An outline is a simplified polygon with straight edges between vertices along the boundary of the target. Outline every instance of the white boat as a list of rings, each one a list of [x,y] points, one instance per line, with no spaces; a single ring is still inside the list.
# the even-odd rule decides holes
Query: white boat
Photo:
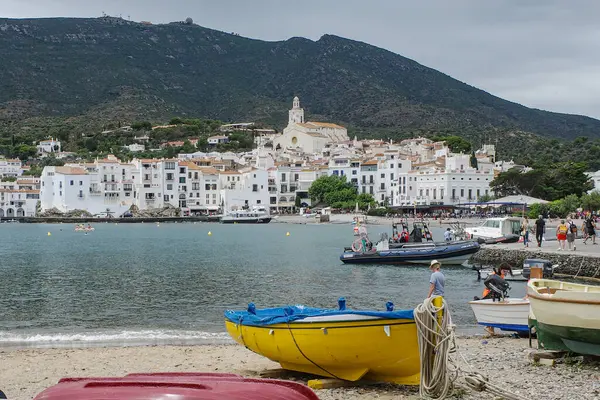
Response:
[[[272,219],[265,207],[256,206],[249,210],[243,210],[233,211],[222,217],[221,216],[220,222],[225,224],[242,223],[246,224],[251,223],[269,223]]]
[[[530,304],[528,299],[508,298],[501,300],[489,299],[469,301],[469,302],[479,325],[509,331],[524,332],[528,332],[528,320]]]
[[[523,270],[521,269],[519,270],[512,270],[512,273],[508,272],[505,275],[504,279],[507,281],[527,281],[527,280],[523,275]],[[493,273],[493,269],[481,269],[483,270],[478,270],[480,279],[486,280],[489,275]]]
[[[580,284],[544,279],[531,279],[527,286],[527,294],[531,303],[530,325],[536,328],[539,346],[549,350],[560,350],[589,355],[600,356],[600,286]]]
[[[509,235],[520,235],[522,219],[521,218],[513,217],[506,217],[502,218],[487,218],[482,224],[478,226],[465,228],[464,230],[470,239],[482,238],[483,239],[493,239],[503,237]]]

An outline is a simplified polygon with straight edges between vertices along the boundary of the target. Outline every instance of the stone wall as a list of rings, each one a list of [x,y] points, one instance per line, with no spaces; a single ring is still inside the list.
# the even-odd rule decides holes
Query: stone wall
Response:
[[[600,257],[586,256],[579,255],[576,253],[552,253],[511,249],[495,248],[483,248],[472,256],[469,262],[475,265],[483,264],[492,265],[497,265],[503,262],[508,262],[511,266],[520,267],[525,259],[543,259],[550,260],[556,267],[555,272],[561,274],[592,278],[600,278]]]

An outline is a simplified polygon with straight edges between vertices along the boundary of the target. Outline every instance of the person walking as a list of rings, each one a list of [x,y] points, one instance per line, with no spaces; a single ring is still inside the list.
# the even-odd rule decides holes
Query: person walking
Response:
[[[430,285],[429,289],[428,298],[437,296],[442,297],[444,296],[445,288],[445,277],[441,271],[441,263],[436,260],[432,260],[429,267],[432,272],[430,279]]]
[[[576,250],[575,242],[574,241],[576,237],[577,233],[577,227],[574,222],[571,218],[567,218],[567,227],[568,229],[566,237],[568,248],[570,250]]]
[[[522,223],[521,228],[521,234],[523,237],[523,242],[525,247],[528,247],[529,239],[529,221],[527,217],[525,216]]]
[[[587,236],[582,243],[587,244],[587,240],[592,237],[592,244],[597,244],[596,241],[595,223],[591,215],[586,219],[585,226],[587,232]]]
[[[542,215],[539,215],[538,218],[535,223],[536,231],[536,238],[538,245],[538,247],[541,247],[542,241],[544,235],[545,229],[545,222]]]
[[[567,238],[568,228],[565,222],[565,220],[561,220],[556,230],[556,236],[559,244],[558,251],[564,251],[565,249],[565,245]]]

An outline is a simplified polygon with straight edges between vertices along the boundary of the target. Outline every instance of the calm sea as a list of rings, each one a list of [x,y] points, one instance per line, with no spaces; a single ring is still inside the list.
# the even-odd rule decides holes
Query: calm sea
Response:
[[[245,308],[250,300],[260,307],[296,304],[324,307],[336,307],[338,297],[345,296],[349,307],[385,310],[386,301],[391,301],[399,308],[414,308],[427,294],[429,273],[427,266],[344,266],[339,260],[340,252],[353,241],[351,225],[304,225],[272,223],[268,225],[179,224],[95,224],[95,231],[88,234],[74,232],[72,224],[0,224],[0,346],[63,346],[218,343],[228,341],[223,322],[223,310]],[[464,329],[475,326],[475,321],[467,302],[481,292],[483,285],[469,267],[442,268],[447,278],[446,291],[454,322]],[[389,230],[389,226],[370,226],[369,232],[372,239]],[[513,296],[521,296],[526,291],[523,284],[513,283]],[[435,229],[434,237],[442,239],[441,229]]]

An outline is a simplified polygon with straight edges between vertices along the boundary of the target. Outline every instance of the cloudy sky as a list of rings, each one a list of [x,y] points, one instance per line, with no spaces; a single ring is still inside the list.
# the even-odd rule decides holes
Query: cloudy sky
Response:
[[[398,53],[500,97],[532,107],[567,113],[582,114],[600,118],[600,52],[598,48],[600,41],[600,2],[580,0],[451,0],[368,0],[125,0],[0,0],[0,17],[24,18],[31,17],[96,17],[103,13],[139,21],[166,22],[182,20],[189,16],[199,25],[264,40],[283,40],[297,35],[316,40],[322,35],[328,33],[366,42]]]

